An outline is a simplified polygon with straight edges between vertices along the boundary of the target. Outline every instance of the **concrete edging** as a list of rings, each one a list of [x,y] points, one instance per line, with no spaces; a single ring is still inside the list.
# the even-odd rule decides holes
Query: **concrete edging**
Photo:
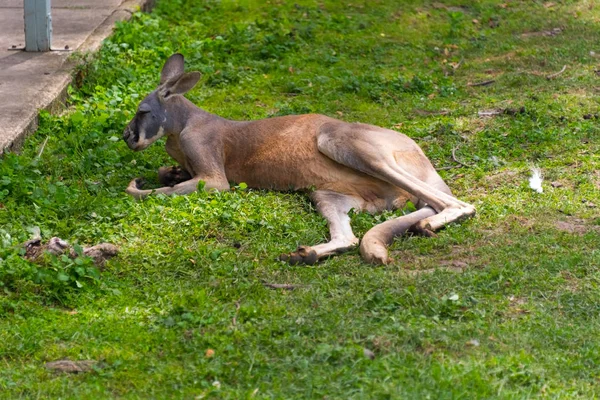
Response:
[[[39,123],[39,112],[44,109],[52,113],[56,113],[64,109],[68,95],[68,88],[73,82],[74,76],[74,70],[78,65],[83,65],[85,61],[73,59],[65,56],[58,70],[52,74],[52,80],[41,91],[40,98],[36,99],[34,105],[31,110],[27,110],[23,118],[5,132],[5,137],[0,137],[0,156],[6,152],[18,152],[22,147],[26,138],[37,130]],[[133,13],[139,10],[147,12],[154,8],[155,0],[124,0],[105,20],[90,33],[81,45],[77,47],[74,51],[78,53],[94,53],[99,50],[104,39],[111,35],[117,21],[129,20]]]

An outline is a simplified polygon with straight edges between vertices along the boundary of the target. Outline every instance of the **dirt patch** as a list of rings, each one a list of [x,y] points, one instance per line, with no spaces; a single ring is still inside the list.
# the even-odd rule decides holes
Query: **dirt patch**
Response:
[[[561,277],[565,280],[566,284],[563,286],[572,293],[576,293],[580,291],[580,280],[571,272],[567,270],[564,270],[560,272]]]
[[[535,217],[527,218],[521,215],[513,215],[507,216],[491,230],[489,232],[491,236],[495,236],[518,232],[533,232],[545,230],[552,227],[560,231],[576,235],[583,235],[589,232],[600,232],[600,226],[593,225],[592,221],[573,217],[571,218],[559,220],[549,219],[540,219]]]
[[[600,231],[600,227],[589,224],[587,220],[576,218],[572,218],[568,220],[555,221],[554,225],[557,230],[577,235],[583,235],[591,231],[597,232]]]
[[[531,313],[527,306],[527,302],[525,298],[513,296],[508,297],[509,303],[508,316],[518,316]]]
[[[469,11],[469,7],[467,6],[451,6],[444,4],[440,2],[434,2],[431,6],[432,8],[452,12],[458,12],[465,13]]]
[[[483,60],[484,62],[509,61],[517,57],[517,53],[515,51],[511,51],[506,53],[496,56],[489,57]],[[496,71],[495,75],[493,76],[497,76],[504,71]],[[492,71],[490,70],[489,70],[485,72]]]
[[[459,273],[463,272],[469,268],[469,261],[471,264],[475,261],[475,257],[470,257],[460,256],[461,260],[451,259],[453,260],[444,260],[440,261],[440,265],[439,269],[449,272]]]
[[[457,124],[459,127],[461,132],[461,136],[465,139],[469,139],[469,136],[476,134],[487,128],[488,122],[483,120],[479,118],[457,118]]]
[[[434,259],[424,256],[416,256],[408,252],[399,252],[393,255],[395,259],[402,260],[402,267],[398,273],[410,276],[416,276],[432,274],[439,271],[461,274],[471,268],[478,268],[487,263],[483,258],[473,255],[475,250],[476,246],[454,246],[442,254],[443,259]]]
[[[551,37],[560,35],[563,31],[563,29],[561,28],[553,28],[553,29],[541,31],[531,32],[527,32],[520,34],[521,38],[538,37]]]
[[[495,189],[499,187],[506,186],[512,186],[517,185],[526,180],[525,178],[520,176],[518,172],[514,170],[505,169],[494,174],[490,175],[484,177],[485,187],[488,189]]]
[[[521,306],[525,304],[527,302],[525,298],[513,296],[511,296],[508,298],[511,306]]]
[[[455,273],[463,273],[463,268],[450,265],[451,266],[445,266],[444,265],[434,268],[425,269],[419,270],[404,270],[401,272],[409,276],[415,276],[432,274],[437,271],[441,271]]]
[[[512,214],[507,216],[501,224],[504,228],[503,232],[509,233],[515,231],[515,226],[519,232],[522,228],[527,231],[535,231],[536,225],[536,221],[533,219],[527,218],[521,215]]]
[[[375,336],[372,341],[372,344],[373,350],[377,350],[379,352],[389,352],[393,347],[393,342],[390,337],[386,336]]]
[[[87,372],[93,369],[94,366],[98,364],[98,362],[94,360],[81,360],[77,361],[67,360],[60,360],[56,361],[45,363],[45,368],[52,371],[62,373],[80,373]]]

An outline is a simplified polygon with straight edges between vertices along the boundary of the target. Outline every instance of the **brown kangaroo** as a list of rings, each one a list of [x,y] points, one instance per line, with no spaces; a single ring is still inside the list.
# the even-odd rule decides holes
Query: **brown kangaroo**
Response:
[[[328,221],[331,241],[313,246],[301,246],[294,252],[281,255],[282,259],[294,264],[303,263],[312,264],[325,257],[344,252],[357,246],[359,242],[351,228],[348,213],[351,209],[373,213],[403,207],[410,200],[418,211],[379,224],[366,233],[360,245],[360,253],[367,262],[384,264],[389,262],[387,247],[393,239],[409,230],[432,236],[433,232],[447,224],[475,215],[475,207],[455,198],[418,145],[410,138],[394,131],[371,125],[345,122],[322,115],[293,115],[253,121],[231,121],[203,111],[182,95],[192,89],[201,77],[199,72],[184,73],[184,57],[175,53],[164,63],[158,88],[142,100],[135,116],[124,131],[123,138],[133,151],[143,150],[162,136],[167,135],[166,152],[179,163],[179,167],[163,167],[159,169],[159,179],[164,187],[152,190],[143,190],[139,179],[134,179],[125,191],[137,199],[155,193],[184,195],[197,190],[199,181],[205,181],[204,189],[230,190],[230,182],[245,183],[252,188],[280,190],[307,190],[319,213]]]

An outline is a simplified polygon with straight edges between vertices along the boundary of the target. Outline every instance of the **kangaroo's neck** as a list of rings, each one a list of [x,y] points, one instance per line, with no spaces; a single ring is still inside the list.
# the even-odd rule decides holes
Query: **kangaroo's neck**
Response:
[[[171,99],[170,99],[166,106],[166,111],[167,115],[164,125],[164,129],[168,135],[174,135],[178,136],[189,124],[196,124],[207,125],[218,121],[227,123],[228,122],[234,122],[210,113],[200,108],[189,100],[182,96],[177,96]]]

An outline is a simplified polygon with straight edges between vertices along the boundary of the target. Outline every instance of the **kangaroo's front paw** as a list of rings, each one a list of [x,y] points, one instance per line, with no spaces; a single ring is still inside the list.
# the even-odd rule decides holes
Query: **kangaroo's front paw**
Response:
[[[279,259],[283,261],[287,262],[292,265],[304,264],[311,265],[315,264],[318,260],[317,254],[311,247],[307,246],[299,246],[295,252],[280,255]]]
[[[158,171],[158,178],[162,185],[172,187],[182,182],[192,179],[192,177],[189,172],[179,166],[173,166],[171,167],[160,167]]]
[[[134,178],[130,183],[128,187],[129,188],[142,189],[145,182],[143,178]]]
[[[125,191],[127,193],[135,198],[140,198],[140,191],[142,188],[144,184],[144,180],[141,178],[137,178],[132,180],[128,186]]]

